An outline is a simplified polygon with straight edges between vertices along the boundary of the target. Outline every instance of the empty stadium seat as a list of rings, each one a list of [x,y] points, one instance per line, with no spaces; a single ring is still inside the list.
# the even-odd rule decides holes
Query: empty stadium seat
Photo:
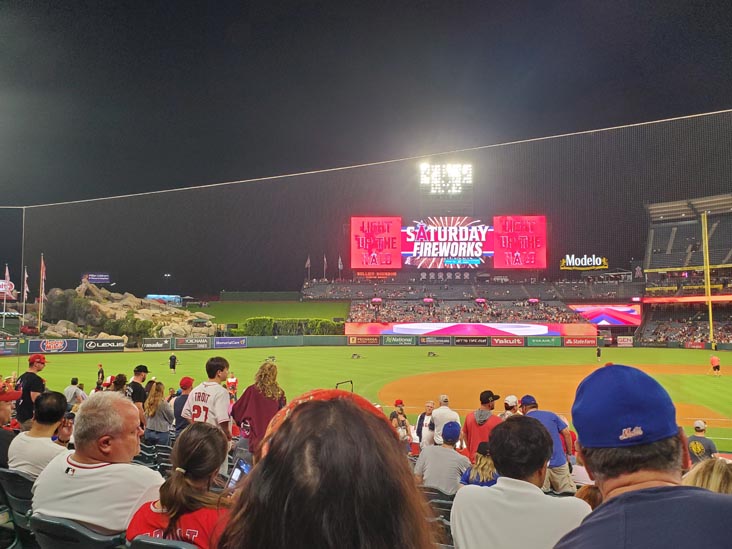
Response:
[[[30,519],[30,526],[41,549],[113,549],[125,546],[124,534],[110,535],[99,534],[72,520],[35,514]]]

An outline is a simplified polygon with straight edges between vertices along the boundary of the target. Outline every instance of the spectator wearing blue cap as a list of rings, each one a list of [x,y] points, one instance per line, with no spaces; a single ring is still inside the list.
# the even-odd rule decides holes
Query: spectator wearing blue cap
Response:
[[[453,421],[445,424],[442,429],[442,444],[438,446],[428,446],[423,449],[415,465],[414,472],[418,483],[428,487],[435,488],[449,495],[454,495],[460,486],[460,478],[470,465],[470,460],[456,451],[455,446],[460,437],[461,428],[459,423]]]
[[[556,548],[627,549],[657,547],[690,547],[702,544],[706,547],[729,547],[731,542],[729,520],[732,515],[732,497],[681,484],[684,442],[676,422],[676,411],[669,395],[657,381],[638,369],[620,365],[609,365],[592,372],[578,387],[572,409],[573,421],[578,433],[578,454],[603,495],[603,503],[574,530],[561,539]]]
[[[537,400],[531,395],[524,395],[520,401],[522,413],[539,421],[544,425],[552,439],[553,445],[547,473],[542,489],[546,492],[553,491],[560,494],[574,494],[578,490],[572,478],[568,460],[569,454],[565,454],[564,448],[571,449],[572,445],[571,434],[567,424],[555,413],[544,410],[539,410]],[[563,446],[560,437],[564,437],[565,445]]]

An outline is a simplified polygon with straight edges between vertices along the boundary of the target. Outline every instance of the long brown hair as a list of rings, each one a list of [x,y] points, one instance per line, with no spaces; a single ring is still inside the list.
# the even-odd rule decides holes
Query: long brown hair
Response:
[[[153,384],[143,406],[143,409],[146,416],[151,418],[155,416],[161,403],[165,399],[164,384],[161,382],[153,382]]]
[[[285,394],[277,382],[277,367],[275,363],[271,362],[265,362],[260,367],[255,376],[255,385],[262,395],[269,399],[276,400],[280,399]]]
[[[295,546],[346,549],[370,547],[417,549],[433,548],[436,539],[434,526],[426,520],[431,513],[425,499],[417,487],[401,444],[387,419],[365,410],[348,398],[336,398],[332,400],[311,400],[298,405],[267,440],[267,450],[245,481],[219,545],[220,549],[234,549],[242,546],[284,549]]]
[[[218,509],[229,506],[229,500],[209,491],[210,482],[227,456],[228,442],[223,432],[219,427],[201,422],[195,422],[186,428],[178,437],[171,453],[172,470],[171,475],[160,488],[160,503],[169,518],[169,523],[162,536],[167,539],[174,539],[178,521],[185,514],[204,508]]]

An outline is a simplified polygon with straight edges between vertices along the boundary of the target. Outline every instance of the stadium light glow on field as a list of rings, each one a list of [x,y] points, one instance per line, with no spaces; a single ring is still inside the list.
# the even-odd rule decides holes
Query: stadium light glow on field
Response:
[[[473,168],[471,164],[435,164],[423,163],[419,165],[420,173],[420,185],[429,189],[429,193],[433,195],[458,195],[462,193],[464,188],[473,185]]]

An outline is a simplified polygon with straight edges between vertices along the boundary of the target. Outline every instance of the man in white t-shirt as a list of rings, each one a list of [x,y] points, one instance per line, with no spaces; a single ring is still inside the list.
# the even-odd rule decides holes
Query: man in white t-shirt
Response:
[[[164,480],[159,473],[142,465],[131,464],[133,457],[139,453],[142,433],[137,407],[120,392],[95,392],[81,406],[75,422],[74,431],[75,452],[62,454],[53,459],[40,474],[33,487],[33,512],[77,521],[100,533],[113,534],[125,531],[132,516],[143,503],[159,498],[159,488]]]
[[[464,486],[458,491],[452,507],[451,524],[456,547],[463,549],[490,547],[552,548],[563,535],[577,527],[591,510],[587,503],[575,497],[558,498],[545,495],[542,489],[553,447],[552,438],[542,423],[531,417],[516,415],[494,427],[488,442],[489,451],[500,476],[494,486],[488,488],[475,485]]]
[[[460,425],[460,418],[458,413],[448,407],[449,401],[449,396],[443,393],[439,398],[439,404],[441,405],[432,412],[432,421],[434,425],[434,445],[439,446],[443,444],[442,431],[444,425],[449,422],[456,422]]]
[[[229,407],[229,393],[221,384],[226,381],[229,373],[229,363],[224,357],[212,357],[206,362],[207,381],[200,384],[191,391],[182,412],[182,417],[190,422],[205,422],[220,427],[230,441],[231,438]]]
[[[30,430],[21,433],[13,439],[8,450],[8,459],[9,469],[25,473],[33,477],[37,477],[50,461],[60,454],[66,452],[72,430],[73,421],[64,418],[67,408],[67,401],[63,394],[56,392],[45,392],[38,396],[34,402],[34,414]]]

